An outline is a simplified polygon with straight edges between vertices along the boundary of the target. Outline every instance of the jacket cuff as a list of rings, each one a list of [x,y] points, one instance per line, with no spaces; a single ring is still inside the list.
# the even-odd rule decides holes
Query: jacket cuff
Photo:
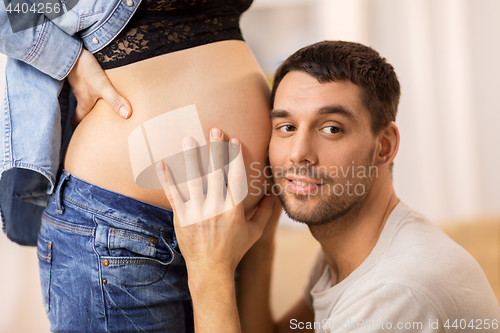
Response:
[[[81,54],[83,43],[80,38],[69,35],[54,24],[52,21],[46,20],[40,30],[40,34],[31,53],[33,55],[24,61],[46,74],[57,80],[63,80],[70,72]]]

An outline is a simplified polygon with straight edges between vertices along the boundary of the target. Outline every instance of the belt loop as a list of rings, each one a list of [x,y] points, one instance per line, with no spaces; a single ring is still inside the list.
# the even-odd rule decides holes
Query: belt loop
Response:
[[[55,199],[56,209],[59,214],[63,214],[64,212],[64,207],[62,203],[63,185],[67,179],[68,181],[70,176],[71,175],[67,172],[65,171],[64,170],[59,179],[59,183],[58,183],[55,195]]]

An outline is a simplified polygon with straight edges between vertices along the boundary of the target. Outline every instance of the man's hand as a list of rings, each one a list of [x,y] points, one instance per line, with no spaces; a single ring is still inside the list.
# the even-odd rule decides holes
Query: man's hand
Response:
[[[221,168],[208,174],[208,190],[205,197],[194,139],[190,138],[191,146],[184,146],[184,151],[187,175],[190,198],[189,202],[184,202],[177,190],[169,170],[162,161],[158,163],[158,175],[174,213],[174,224],[179,245],[188,266],[188,273],[196,271],[196,277],[203,278],[202,274],[227,273],[233,275],[236,267],[243,256],[248,250],[261,236],[265,227],[273,212],[273,204],[277,197],[270,195],[262,200],[257,211],[250,220],[246,220],[242,201],[232,208],[229,192],[225,199],[223,194],[224,178]],[[246,186],[245,167],[243,160],[235,155],[242,154],[241,143],[236,139],[236,144],[230,143],[229,158],[232,162],[227,176],[229,189],[233,194],[238,192],[240,186]],[[224,161],[223,145],[214,145],[210,152],[214,164],[218,165],[220,161]],[[211,142],[224,143],[221,129],[217,129],[220,136],[213,138],[214,128],[211,132]]]
[[[75,112],[71,120],[71,125],[75,128],[78,123],[91,111],[98,99],[102,98],[122,117],[126,119],[130,117],[132,110],[130,103],[116,91],[110,82],[106,74],[96,59],[89,51],[84,48],[81,54],[73,68],[67,77],[68,81],[77,100],[77,104]]]
[[[193,302],[195,329],[196,333],[213,332],[241,332],[234,285],[234,271],[242,257],[260,237],[273,212],[273,205],[277,198],[270,194],[262,200],[256,213],[248,220],[244,215],[243,201],[231,208],[229,193],[224,199],[223,190],[225,183],[221,169],[208,174],[208,189],[205,197],[204,193],[194,141],[191,137],[192,142],[184,141],[184,153],[190,200],[185,203],[177,190],[168,167],[161,160],[157,165],[158,176],[174,212],[174,224],[177,240],[188,270],[188,282]],[[228,190],[232,193],[237,193],[240,185],[246,185],[245,166],[242,159],[232,158],[231,154],[242,154],[241,142],[231,140],[235,145],[228,148],[231,163],[227,177]],[[215,144],[210,153],[214,165],[220,165],[216,162],[224,161],[223,145]],[[211,142],[223,143],[223,132],[219,129],[211,130]]]

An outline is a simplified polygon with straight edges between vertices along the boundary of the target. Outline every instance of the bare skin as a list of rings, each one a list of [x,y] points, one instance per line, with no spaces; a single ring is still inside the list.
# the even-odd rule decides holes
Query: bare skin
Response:
[[[77,100],[77,104],[76,109],[71,120],[71,123],[74,129],[81,121],[92,109],[98,100],[102,99],[108,103],[118,115],[126,119],[130,117],[132,110],[129,102],[116,91],[98,62],[90,52],[83,48],[81,53],[76,63],[67,77],[68,81]]]
[[[266,224],[275,226],[281,212],[281,206],[276,196],[268,195],[260,203],[256,212],[251,219],[246,218],[242,203],[216,216],[203,221],[188,225],[182,220],[186,217],[183,210],[197,210],[202,213],[212,213],[213,207],[223,203],[229,203],[229,198],[224,196],[222,192],[223,178],[214,173],[208,174],[208,188],[206,197],[203,192],[203,186],[199,178],[197,157],[190,149],[185,149],[186,168],[192,179],[188,183],[191,200],[184,202],[172,179],[169,169],[161,160],[157,165],[157,173],[168,200],[173,204],[174,216],[174,225],[179,245],[186,260],[189,287],[193,297],[194,323],[196,332],[225,332],[236,333],[240,330],[234,285],[234,272],[242,257],[259,238],[268,239],[262,236]],[[228,179],[229,188],[233,188],[245,182],[244,169],[244,162],[240,163],[233,163],[229,166]],[[210,151],[212,159],[217,160],[223,158],[223,150],[215,149]],[[213,135],[214,131],[221,129],[213,128],[211,132],[211,142],[223,142],[222,138]],[[231,142],[240,146],[240,141],[234,137]]]
[[[257,179],[249,189],[249,194],[244,201],[245,213],[252,215],[263,195],[264,177],[258,169],[262,170],[266,164],[267,149],[271,130],[268,118],[269,108],[269,88],[262,72],[248,46],[243,41],[222,41],[162,55],[105,71],[107,77],[118,94],[129,102],[134,111],[127,120],[114,113],[110,103],[103,99],[97,100],[94,107],[81,121],[76,128],[64,157],[63,166],[66,170],[83,180],[118,193],[162,207],[172,209],[162,189],[145,189],[136,185],[131,168],[128,147],[128,136],[132,130],[146,121],[166,112],[195,103],[208,143],[210,127],[218,126],[225,132],[226,138],[237,135],[241,139],[246,165],[246,170],[249,181]],[[256,167],[250,168],[252,162],[257,162]],[[173,128],[183,124],[172,124]]]
[[[390,214],[399,201],[393,189],[390,165],[396,156],[400,140],[397,126],[392,122],[378,133],[372,133],[370,125],[370,115],[361,102],[359,87],[347,81],[320,83],[314,78],[302,72],[293,71],[285,75],[278,88],[274,108],[271,114],[272,128],[269,156],[274,171],[292,166],[323,167],[341,166],[346,167],[352,163],[376,166],[378,170],[377,177],[372,177],[365,196],[335,198],[333,206],[342,201],[357,203],[354,209],[339,217],[321,224],[309,223],[310,230],[320,243],[331,272],[333,286],[343,280],[365,260],[373,249]],[[258,242],[253,235],[246,237],[237,236],[243,240],[235,245],[235,236],[258,226],[260,234],[263,222],[244,219],[236,208],[218,216],[189,227],[180,227],[179,222],[175,224],[181,250],[187,249],[184,256],[187,264],[189,285],[192,294],[197,332],[296,332],[290,325],[290,319],[306,322],[314,322],[314,314],[307,306],[304,300],[299,300],[282,319],[276,322],[271,315],[269,304],[270,279],[274,246],[273,237],[279,211],[275,214],[270,212],[269,198],[255,215],[267,217],[272,214]],[[331,199],[331,192],[310,197],[306,200],[300,200],[296,194],[310,185],[291,185],[296,174],[290,173],[276,183],[294,192],[284,196],[287,213],[300,214],[311,223],[320,203]],[[234,287],[231,279],[238,260],[241,256],[239,292],[236,311]],[[337,112],[317,112],[325,109],[339,106],[350,112],[351,116]],[[303,182],[319,184],[318,180],[310,178]],[[166,187],[166,195],[173,200],[170,190]],[[346,185],[346,180],[340,179],[339,183]],[[246,249],[255,243],[245,255]],[[214,254],[207,257],[203,253]]]
[[[321,84],[314,78],[305,73],[292,71],[286,75],[278,88],[275,101],[274,110],[271,114],[273,130],[269,153],[271,165],[274,170],[288,167],[292,165],[315,167],[345,167],[355,161],[354,165],[361,164],[374,146],[371,163],[378,168],[378,177],[373,178],[367,194],[361,204],[351,213],[322,225],[309,225],[311,233],[319,241],[330,269],[333,286],[343,280],[358,267],[368,256],[375,245],[389,215],[398,202],[393,187],[389,166],[395,158],[399,145],[399,131],[393,122],[376,135],[370,130],[370,114],[361,103],[359,87],[348,81],[332,82]],[[283,318],[275,322],[267,308],[256,305],[269,303],[269,291],[253,289],[253,296],[249,293],[242,293],[238,303],[246,308],[246,312],[240,311],[243,332],[294,332],[289,325],[292,318],[306,323],[314,321],[314,314],[307,306],[304,300],[300,299]],[[271,242],[253,247],[243,260],[242,268],[246,273],[241,284],[242,291],[255,280],[262,285],[269,285],[270,281],[269,277],[272,263],[265,251],[273,246]],[[326,195],[314,196],[305,201],[297,200],[293,195],[287,195],[287,212],[301,211],[310,216],[319,202],[328,199]],[[341,105],[351,111],[354,117],[348,117],[339,113],[317,114],[322,108]],[[284,187],[289,186],[290,179],[284,179],[280,184]],[[282,117],[276,111],[287,111],[288,115]],[[292,179],[293,175],[287,177]]]
[[[326,260],[331,269],[334,285],[346,278],[369,254],[375,245],[386,220],[398,201],[395,195],[388,168],[383,168],[389,159],[388,154],[397,154],[399,134],[394,124],[390,124],[385,135],[374,135],[370,130],[370,120],[369,111],[361,104],[359,87],[350,82],[334,82],[322,85],[309,75],[299,72],[292,72],[287,75],[280,86],[278,101],[275,105],[275,110],[288,110],[290,117],[273,117],[274,132],[270,146],[270,158],[272,166],[306,165],[309,160],[309,166],[322,166],[328,170],[334,170],[332,166],[347,168],[353,161],[356,166],[362,165],[362,159],[375,147],[374,165],[378,167],[378,177],[374,177],[370,189],[359,210],[355,210],[329,224],[321,225],[309,225],[312,234],[321,243]],[[304,205],[289,195],[291,210],[312,211],[319,201],[325,199],[320,196],[312,196]],[[354,117],[338,114],[330,114],[314,117],[316,111],[328,105],[340,105],[353,112]],[[324,130],[332,126],[341,130],[334,134]],[[287,124],[296,128],[286,133],[283,129]],[[286,187],[285,180],[281,186]]]

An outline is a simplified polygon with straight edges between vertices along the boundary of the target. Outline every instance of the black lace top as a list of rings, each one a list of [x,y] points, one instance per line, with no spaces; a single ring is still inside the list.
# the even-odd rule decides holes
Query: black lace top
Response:
[[[120,34],[108,45],[94,54],[103,69],[108,69],[125,65],[159,55],[222,40],[243,40],[239,25],[239,18],[242,13],[249,8],[253,0],[142,0],[137,10]]]

